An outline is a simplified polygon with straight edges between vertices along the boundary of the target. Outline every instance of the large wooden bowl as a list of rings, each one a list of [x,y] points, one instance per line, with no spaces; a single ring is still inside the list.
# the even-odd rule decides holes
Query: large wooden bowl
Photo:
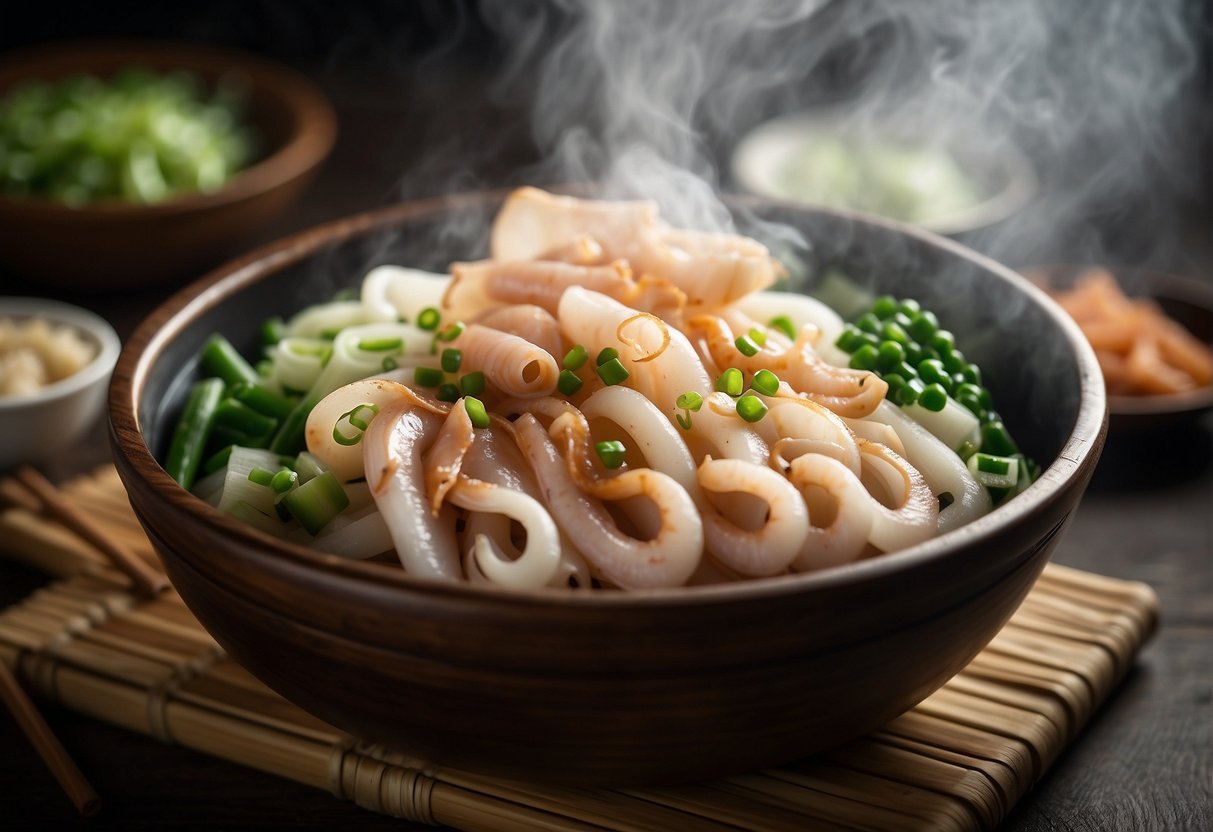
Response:
[[[261,158],[214,192],[187,194],[149,205],[109,201],[73,206],[48,198],[16,198],[0,194],[0,259],[25,276],[59,286],[97,292],[175,281],[221,261],[226,252],[273,219],[304,191],[336,140],[336,116],[324,96],[309,80],[284,66],[238,51],[187,43],[148,41],[76,42],[37,47],[8,55],[0,62],[0,97],[29,80],[53,81],[83,73],[106,77],[132,65],[160,72],[189,71],[209,85],[224,75],[237,77],[248,89],[248,121],[262,141]]]
[[[380,564],[347,561],[277,541],[214,510],[176,485],[158,465],[204,340],[216,330],[251,352],[260,320],[294,310],[358,280],[374,263],[395,262],[433,268],[483,253],[484,230],[501,194],[409,203],[321,227],[268,246],[211,274],[161,307],[135,332],[121,357],[111,392],[112,438],[117,466],[137,513],[186,603],[233,656],[284,696],[342,729],[439,764],[511,777],[598,784],[685,781],[781,763],[869,731],[920,701],[964,666],[995,634],[1025,596],[1064,530],[1095,466],[1106,428],[1105,399],[1097,362],[1078,330],[1042,293],[1011,272],[945,239],[899,226],[764,201],[746,203],[748,212],[789,223],[813,241],[813,263],[844,265],[853,275],[936,309],[971,357],[982,363],[1006,422],[1046,472],[1026,492],[979,521],[906,551],[828,571],[712,587],[627,593],[510,592],[470,585],[432,585]]]

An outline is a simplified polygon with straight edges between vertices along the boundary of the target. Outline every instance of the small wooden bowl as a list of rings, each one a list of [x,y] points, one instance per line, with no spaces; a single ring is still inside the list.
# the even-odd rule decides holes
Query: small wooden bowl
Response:
[[[1025,450],[1046,466],[1042,477],[1014,500],[978,521],[906,551],[821,572],[707,587],[631,592],[504,591],[475,584],[431,584],[379,563],[347,561],[273,539],[220,513],[175,485],[159,464],[203,343],[216,330],[251,351],[260,319],[289,313],[386,261],[442,270],[452,259],[482,256],[488,223],[503,194],[487,194],[405,204],[330,224],[267,246],[215,272],[159,308],[128,341],[111,388],[111,436],[117,466],[138,515],[177,589],[202,623],[237,660],[289,699],[344,730],[438,764],[519,779],[602,784],[689,781],[780,764],[874,729],[923,699],[961,669],[999,630],[1029,590],[1061,535],[1094,469],[1105,434],[1105,400],[1095,357],[1074,323],[1028,281],[950,241],[906,227],[764,200],[738,200],[746,215],[787,223],[814,241],[814,266],[842,265],[870,287],[894,290],[936,309],[972,358],[982,363],[1001,410]]]
[[[1213,343],[1213,284],[1164,273],[1134,269],[1109,269],[1128,297],[1147,297],[1157,302],[1163,311],[1204,343]],[[1177,394],[1138,396],[1108,394],[1109,430],[1113,436],[1131,436],[1164,431],[1192,423],[1213,409],[1213,385]],[[1022,269],[1024,273],[1035,279],[1043,280],[1049,287],[1068,288],[1088,269],[1098,267],[1078,265],[1058,265]]]
[[[336,135],[336,115],[320,91],[308,79],[280,65],[240,52],[185,43],[157,42],[86,42],[42,46],[6,56],[0,68],[0,97],[27,80],[55,80],[84,72],[105,77],[132,65],[158,71],[187,70],[211,84],[222,75],[232,73],[247,82],[249,97],[248,119],[264,143],[261,159],[214,193],[187,195],[147,206],[116,201],[74,207],[46,198],[19,199],[0,195],[0,259],[20,274],[60,286],[89,291],[128,288],[181,278],[200,266],[213,264],[222,253],[274,218],[301,193],[332,148]]]

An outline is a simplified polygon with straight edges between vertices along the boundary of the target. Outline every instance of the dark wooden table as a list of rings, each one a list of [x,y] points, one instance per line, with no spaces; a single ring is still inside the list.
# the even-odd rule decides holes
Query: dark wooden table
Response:
[[[1204,830],[1209,825],[1213,648],[1213,424],[1207,419],[1187,430],[1146,437],[1112,436],[1094,483],[1054,558],[1059,562],[1108,575],[1147,581],[1162,597],[1162,628],[1131,674],[1070,748],[1002,826],[1015,831],[1122,829]],[[328,794],[146,738],[48,705],[44,710],[53,727],[107,802],[103,814],[86,824],[77,818],[13,723],[0,714],[0,829],[54,829],[87,826],[99,829],[402,829],[409,825],[337,801]],[[326,87],[339,106],[342,134],[337,149],[310,195],[262,236],[261,240],[406,196],[440,191],[447,176],[464,187],[504,184],[531,160],[524,143],[501,142],[492,154],[471,154],[461,168],[431,164],[418,149],[426,113],[442,101],[470,127],[491,125],[499,137],[526,133],[520,114],[484,103],[476,77],[445,76],[438,91],[383,84],[382,79],[325,78]],[[125,296],[69,297],[102,313],[125,335],[166,295],[168,290]],[[99,425],[91,438],[49,465],[52,476],[63,477],[108,459],[103,426]],[[0,559],[0,606],[15,602],[46,579]],[[54,291],[0,272],[5,291],[47,295]]]

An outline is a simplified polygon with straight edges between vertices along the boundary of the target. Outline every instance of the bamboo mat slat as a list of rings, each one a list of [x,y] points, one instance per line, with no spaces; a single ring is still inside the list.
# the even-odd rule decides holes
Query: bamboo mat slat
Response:
[[[0,659],[25,678],[38,695],[107,722],[323,789],[375,812],[468,830],[757,830],[991,830],[1044,773],[1125,674],[1157,623],[1157,599],[1149,587],[1050,564],[1021,608],[989,646],[941,690],[870,736],[794,764],[714,782],[670,788],[599,790],[516,783],[433,767],[402,752],[356,741],[288,703],[228,658],[171,589],[154,600],[139,600],[95,548],[38,512],[37,503],[12,479],[0,481],[0,556],[21,561],[59,579],[0,613]],[[147,559],[154,559],[111,466],[66,484],[63,491],[101,525]]]

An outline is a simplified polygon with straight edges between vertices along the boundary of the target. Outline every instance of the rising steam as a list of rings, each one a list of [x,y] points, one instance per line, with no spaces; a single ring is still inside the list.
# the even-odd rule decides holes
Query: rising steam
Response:
[[[673,223],[702,228],[728,228],[731,220],[717,197],[723,186],[720,164],[735,138],[765,116],[829,103],[856,130],[880,133],[891,119],[911,122],[923,136],[948,142],[959,133],[994,150],[1009,140],[1033,157],[1045,186],[1033,208],[977,244],[994,254],[1021,263],[1051,251],[1061,239],[1072,256],[1099,257],[1098,243],[1090,229],[1130,213],[1155,228],[1166,226],[1164,209],[1198,180],[1200,127],[1188,116],[1199,62],[1200,4],[1181,0],[1104,0],[1094,3],[1059,3],[1054,0],[617,0],[520,0],[483,3],[483,13],[507,54],[499,90],[531,97],[533,138],[547,157],[541,168],[526,172],[535,181],[600,182],[605,196],[646,196],[656,199]]]

